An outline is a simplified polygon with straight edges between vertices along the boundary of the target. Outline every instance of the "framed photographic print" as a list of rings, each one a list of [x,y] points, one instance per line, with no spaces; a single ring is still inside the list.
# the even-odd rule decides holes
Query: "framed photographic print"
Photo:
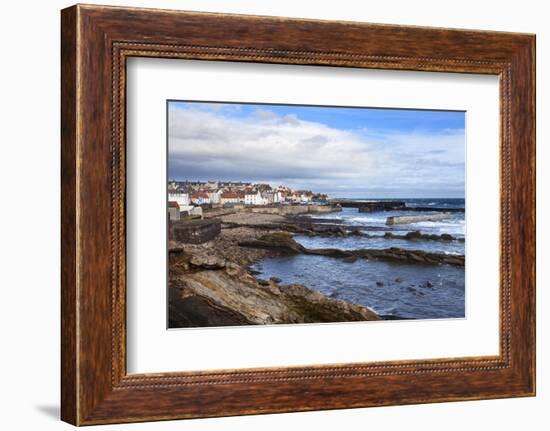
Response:
[[[62,420],[81,425],[527,396],[535,395],[535,39],[534,35],[157,10],[79,5],[62,10]]]

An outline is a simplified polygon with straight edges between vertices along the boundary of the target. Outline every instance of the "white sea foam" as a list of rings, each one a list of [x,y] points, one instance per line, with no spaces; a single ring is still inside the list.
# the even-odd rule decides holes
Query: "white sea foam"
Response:
[[[346,221],[357,224],[374,223],[385,223],[387,217],[383,216],[359,216],[357,217],[352,217],[347,219]]]
[[[441,234],[446,233],[453,235],[458,235],[463,236],[465,229],[465,221],[460,219],[453,219],[449,220],[446,220],[434,222],[432,221],[425,221],[416,223],[409,225],[413,228],[420,230],[428,231]]]

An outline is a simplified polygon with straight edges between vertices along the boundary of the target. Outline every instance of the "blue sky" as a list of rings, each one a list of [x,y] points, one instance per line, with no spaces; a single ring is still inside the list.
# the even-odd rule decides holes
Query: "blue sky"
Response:
[[[206,180],[211,179],[260,181],[325,192],[337,197],[464,197],[464,185],[465,113],[456,111],[354,108],[282,105],[238,104],[169,101],[169,178]]]
[[[465,129],[465,117],[463,111],[449,111],[394,109],[384,109],[353,107],[338,107],[256,104],[245,104],[178,102],[174,101],[169,104],[177,109],[192,109],[208,111],[223,111],[227,118],[244,118],[251,117],[259,110],[269,111],[280,116],[295,115],[301,120],[321,123],[338,129],[357,130],[366,128],[396,132],[431,131],[435,133],[442,132],[449,129]]]

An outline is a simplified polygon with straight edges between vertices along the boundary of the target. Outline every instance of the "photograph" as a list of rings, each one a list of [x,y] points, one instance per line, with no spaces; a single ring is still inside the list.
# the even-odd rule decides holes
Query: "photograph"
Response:
[[[247,325],[354,322],[413,319],[465,319],[465,111],[458,111],[186,101],[167,100],[168,328],[213,327]]]

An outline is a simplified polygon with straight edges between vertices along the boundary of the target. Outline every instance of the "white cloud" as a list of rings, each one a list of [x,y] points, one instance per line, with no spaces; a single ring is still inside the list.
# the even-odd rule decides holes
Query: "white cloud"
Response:
[[[464,179],[464,136],[461,130],[436,134],[424,133],[405,134],[389,131],[366,130],[352,131],[337,129],[317,122],[305,121],[292,114],[281,116],[266,108],[259,109],[249,116],[228,115],[222,110],[182,109],[171,106],[169,112],[169,177],[184,179],[235,179],[284,183],[296,187],[326,191],[355,190],[359,191],[394,190],[397,194],[442,189],[463,195]]]

